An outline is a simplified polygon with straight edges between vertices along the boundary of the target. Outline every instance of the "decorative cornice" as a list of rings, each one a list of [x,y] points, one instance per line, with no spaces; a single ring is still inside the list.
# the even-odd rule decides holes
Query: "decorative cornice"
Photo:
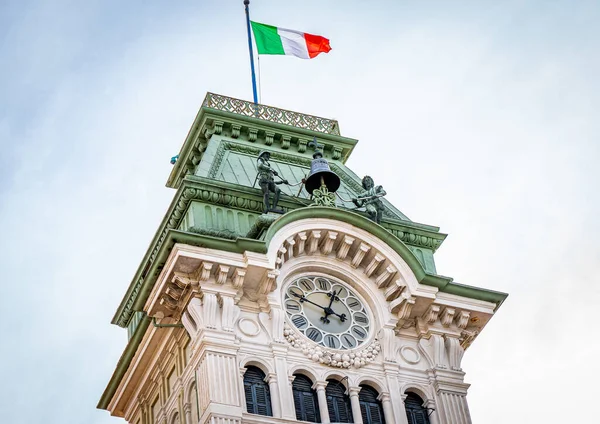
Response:
[[[139,296],[140,289],[145,280],[157,276],[150,274],[150,270],[155,268],[157,255],[163,245],[168,231],[179,227],[191,202],[196,200],[256,213],[262,213],[262,202],[260,190],[195,176],[186,177],[184,183],[178,191],[137,272],[131,285],[114,317],[112,322],[122,327],[126,327],[134,310],[133,306]],[[373,223],[361,215],[338,208],[319,208],[300,208],[294,211],[293,217],[298,214],[314,216],[321,213],[321,209],[326,216],[352,223],[359,222],[361,227],[387,241],[392,243],[396,240],[405,246],[397,237],[390,238],[390,229],[384,228],[389,226],[393,229],[401,228],[408,240],[421,241],[426,237],[433,239],[446,236],[413,227],[410,222],[405,224],[395,221],[389,224],[385,221],[379,226]],[[472,288],[455,284],[447,287],[447,279],[429,275],[425,283],[439,287],[445,287],[444,291],[469,297]],[[261,220],[260,232],[264,231],[275,222],[283,222],[293,218],[287,213],[278,218]],[[234,238],[231,234],[215,232],[203,229],[198,231],[201,235],[230,239]],[[301,206],[296,204],[289,198],[283,197],[279,203],[286,212]],[[414,258],[415,266],[422,267],[412,253],[408,256]],[[488,299],[493,302],[498,302],[494,294]],[[255,236],[254,230],[248,235]],[[385,230],[385,234],[378,233]],[[407,236],[414,233],[414,237]],[[410,241],[404,243],[411,245]]]
[[[208,92],[201,106],[242,115],[249,117],[253,117],[268,121],[328,134],[340,135],[339,126],[338,122],[334,120],[296,112],[260,104],[216,94]]]
[[[358,140],[340,136],[336,121],[251,103],[214,94],[208,93],[203,105],[198,112],[179,153],[178,158],[167,181],[167,187],[178,188],[185,177],[192,172],[202,157],[207,142],[213,134],[222,135],[256,144],[260,139],[267,147],[277,142],[284,151],[290,149],[294,145],[299,153],[304,153],[309,140],[316,136],[324,145],[328,155],[333,159],[346,162]],[[259,109],[267,114],[255,113]],[[324,131],[328,127],[332,131]]]

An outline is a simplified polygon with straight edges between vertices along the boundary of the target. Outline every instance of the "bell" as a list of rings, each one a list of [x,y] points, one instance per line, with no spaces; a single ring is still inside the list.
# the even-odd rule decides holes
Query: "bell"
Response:
[[[330,192],[335,192],[340,186],[340,178],[335,173],[331,171],[327,160],[323,158],[321,152],[315,152],[311,165],[310,173],[305,182],[305,187],[308,193],[312,195],[313,191],[319,188],[324,184]]]

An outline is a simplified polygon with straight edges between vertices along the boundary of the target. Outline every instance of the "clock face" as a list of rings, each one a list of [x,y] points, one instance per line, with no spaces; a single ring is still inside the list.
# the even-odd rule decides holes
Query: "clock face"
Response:
[[[287,286],[284,293],[284,306],[289,322],[307,337],[315,343],[331,349],[346,350],[357,348],[365,342],[370,334],[371,324],[368,312],[360,298],[344,284],[332,279],[319,276],[305,276],[297,279]]]

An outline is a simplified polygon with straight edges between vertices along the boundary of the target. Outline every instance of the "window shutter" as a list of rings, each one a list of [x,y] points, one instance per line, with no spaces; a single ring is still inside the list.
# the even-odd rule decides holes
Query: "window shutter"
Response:
[[[307,377],[303,375],[296,375],[294,380],[292,386],[296,416],[297,419],[303,421],[316,422],[320,422],[320,417],[318,407],[318,401],[316,396],[316,392],[312,389],[312,381]]]
[[[259,368],[250,366],[247,369],[244,375],[244,386],[247,411],[250,413],[268,416],[272,416],[269,388],[266,382],[264,381],[265,375]]]
[[[364,385],[359,393],[359,400],[364,424],[385,424],[385,420],[381,403],[378,399],[379,393],[370,386]]]
[[[334,423],[352,423],[353,421],[349,398],[345,393],[346,390],[344,385],[340,382],[335,380],[327,380],[328,382],[326,389],[327,402],[330,416],[330,421]]]
[[[430,422],[427,409],[423,407],[423,400],[417,395],[413,393],[409,392],[405,400],[405,407],[407,414],[408,424],[430,424]]]

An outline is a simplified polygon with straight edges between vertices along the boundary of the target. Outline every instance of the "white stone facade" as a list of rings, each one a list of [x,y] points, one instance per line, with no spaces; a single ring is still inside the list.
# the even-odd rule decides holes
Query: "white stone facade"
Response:
[[[466,398],[468,387],[461,366],[462,354],[494,313],[496,304],[441,292],[435,287],[420,284],[404,259],[384,241],[350,224],[330,219],[300,219],[281,228],[270,240],[267,253],[232,253],[181,244],[175,244],[143,309],[163,325],[180,321],[186,328],[149,327],[128,370],[110,403],[108,410],[134,424],[187,424],[206,423],[223,424],[296,422],[292,388],[293,375],[304,374],[314,383],[322,422],[329,423],[325,393],[327,379],[343,380],[348,389],[355,423],[362,423],[358,398],[361,384],[367,384],[377,390],[387,424],[408,423],[404,403],[407,392],[417,393],[430,411],[431,424],[471,424]],[[329,276],[345,283],[361,296],[370,311],[373,328],[368,340],[355,351],[338,352],[317,347],[290,324],[283,308],[283,289],[294,277],[315,274]],[[243,373],[250,364],[265,372],[270,391],[273,418],[246,413]],[[353,354],[352,361],[334,360],[336,354]]]

